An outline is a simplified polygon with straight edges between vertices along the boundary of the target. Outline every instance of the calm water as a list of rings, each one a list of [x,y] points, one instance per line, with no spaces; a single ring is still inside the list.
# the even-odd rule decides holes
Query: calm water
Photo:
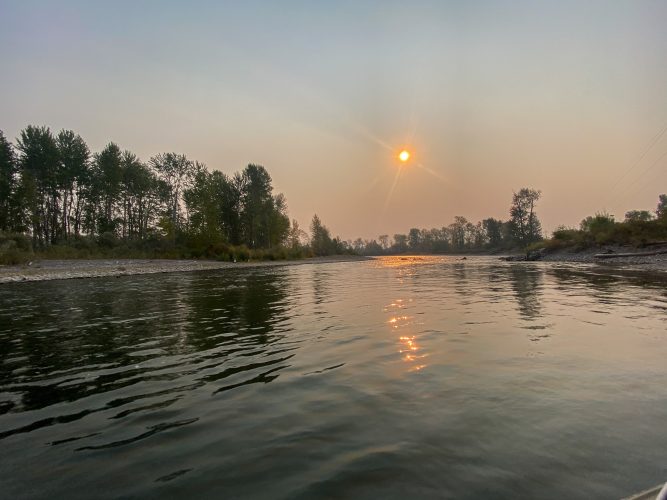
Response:
[[[416,257],[359,262],[0,285],[0,496],[7,498],[150,497],[231,498],[399,498],[412,497],[491,498],[616,498],[654,485],[667,478],[667,282],[658,278],[605,274],[586,267],[497,262],[490,258]]]

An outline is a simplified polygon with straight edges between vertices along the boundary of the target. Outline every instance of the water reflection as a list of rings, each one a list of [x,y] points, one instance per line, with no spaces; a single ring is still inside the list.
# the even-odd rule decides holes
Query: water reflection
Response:
[[[63,281],[3,287],[0,291],[0,300],[6,299],[16,287],[25,306],[0,327],[0,414],[26,412],[0,433],[2,437],[36,428],[79,419],[91,413],[133,405],[148,398],[158,397],[159,401],[143,409],[166,408],[182,398],[185,392],[212,383],[216,392],[253,383],[266,383],[276,379],[299,347],[298,342],[287,342],[285,338],[290,329],[284,273],[276,272],[252,272],[211,275],[196,273],[181,276],[124,278],[111,280]],[[68,417],[31,418],[29,413],[58,404],[76,407]],[[131,395],[102,403],[75,403],[101,393],[111,394],[130,388]],[[114,419],[134,413],[136,408],[128,413],[116,413]],[[56,303],[49,297],[60,297]]]
[[[365,262],[44,283],[26,283],[0,287],[0,439],[6,459],[0,463],[4,497],[45,496],[73,498],[95,488],[115,498],[150,497],[300,498],[323,497],[402,498],[407,493],[425,497],[480,498],[492,491],[494,498],[617,498],[657,481],[667,439],[660,427],[667,417],[664,359],[667,355],[667,289],[661,281],[619,275],[593,275],[587,267],[560,268],[499,262],[486,258],[412,257]],[[550,334],[559,341],[533,343]]]
[[[383,310],[390,315],[387,324],[390,328],[391,335],[397,335],[398,347],[398,352],[401,356],[402,361],[408,364],[407,371],[419,371],[427,366],[424,360],[427,356],[423,351],[416,334],[414,333],[416,322],[414,316],[401,313],[405,310],[414,306],[413,300],[396,299],[384,306]]]
[[[545,272],[556,279],[559,284],[564,287],[580,287],[585,285],[591,289],[601,293],[600,297],[609,292],[621,292],[618,285],[628,285],[642,289],[652,289],[660,296],[667,298],[667,273],[657,273],[653,274],[644,272],[625,271],[616,269],[612,270],[600,270],[589,268],[579,269],[581,268],[563,266],[547,268]]]
[[[511,285],[513,289],[518,306],[519,312],[522,318],[528,321],[533,321],[540,318],[542,311],[541,299],[543,283],[543,271],[529,266],[519,265],[511,265],[509,268],[509,276]]]

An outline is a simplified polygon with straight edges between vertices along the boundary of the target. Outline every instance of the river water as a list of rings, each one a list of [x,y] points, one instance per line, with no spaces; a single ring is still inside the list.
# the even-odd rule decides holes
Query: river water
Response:
[[[500,262],[492,258],[396,257],[365,261],[14,284],[0,286],[0,495],[4,498],[406,498],[619,498],[667,480],[667,282],[664,277],[603,272],[587,266]]]

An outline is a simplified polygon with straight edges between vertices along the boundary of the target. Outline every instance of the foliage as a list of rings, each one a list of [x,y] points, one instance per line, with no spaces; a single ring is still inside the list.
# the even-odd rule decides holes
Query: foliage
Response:
[[[4,232],[0,232],[0,264],[5,265],[13,265],[25,263],[32,258],[32,246],[29,238],[22,234]]]
[[[654,218],[653,214],[647,210],[634,210],[626,212],[625,217],[625,222],[648,222]]]
[[[15,208],[15,200],[14,196],[16,191],[18,168],[13,147],[5,137],[1,130],[0,132],[0,231],[7,231],[15,228],[15,221],[16,217]]]
[[[656,217],[659,219],[667,219],[667,194],[660,194],[659,197],[659,201],[656,210]]]
[[[311,247],[312,251],[315,256],[323,256],[335,253],[333,242],[331,238],[330,233],[327,227],[323,225],[316,213],[312,219],[310,228],[311,234]]]
[[[525,241],[541,241],[541,227],[534,210],[534,204],[539,197],[539,191],[524,189],[514,195],[513,212],[516,220],[506,221],[490,218],[474,223],[462,216],[456,216],[451,224],[445,227],[428,229],[411,228],[407,234],[394,234],[392,243],[388,235],[380,235],[378,241],[357,239],[351,246],[357,253],[369,255],[398,254],[408,253],[426,254],[511,251],[518,247],[525,249]],[[526,236],[517,235],[517,227],[524,227]]]
[[[626,213],[624,222],[616,222],[613,216],[603,212],[586,218],[581,221],[579,229],[559,227],[553,233],[551,239],[545,241],[543,247],[550,251],[561,249],[579,250],[598,247],[604,245],[627,245],[639,247],[667,240],[667,220],[662,217],[654,218],[651,213],[645,210],[633,210]],[[659,208],[664,196],[660,195]],[[659,209],[656,214],[660,215]]]
[[[535,211],[535,205],[541,195],[540,191],[526,188],[522,188],[518,193],[514,193],[510,213],[511,230],[516,243],[521,247],[526,248],[531,244],[541,240],[542,236],[541,224]]]
[[[314,253],[304,241],[306,236],[295,221],[290,224],[285,196],[274,194],[270,175],[262,165],[250,164],[241,172],[228,176],[218,170],[208,171],[205,166],[177,153],[158,153],[146,164],[130,151],[124,151],[112,141],[93,155],[83,139],[71,130],[62,130],[55,136],[49,128],[30,125],[21,131],[14,147],[0,131],[0,231],[21,233],[32,242],[29,249],[24,249],[13,239],[3,239],[3,262],[18,261],[17,254],[29,254],[34,248],[38,256],[69,258],[104,256],[207,258],[230,260],[300,258]],[[331,239],[327,228],[322,225],[314,242],[319,256],[349,250],[338,238]]]

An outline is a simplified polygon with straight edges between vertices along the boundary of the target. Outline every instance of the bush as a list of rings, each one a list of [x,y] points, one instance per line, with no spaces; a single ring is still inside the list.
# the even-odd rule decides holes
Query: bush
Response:
[[[31,254],[20,250],[17,246],[14,240],[10,240],[0,245],[0,264],[5,265],[16,265],[28,262],[31,258]]]
[[[114,232],[107,232],[100,234],[97,241],[100,248],[109,248],[107,249],[114,248],[118,243],[118,239]]]
[[[233,256],[232,260],[241,261],[241,262],[250,260],[250,250],[244,245],[238,246],[240,247],[235,247],[232,254]]]
[[[0,264],[5,265],[15,265],[27,262],[33,258],[32,246],[30,238],[22,234],[10,233],[4,233],[0,232]]]

